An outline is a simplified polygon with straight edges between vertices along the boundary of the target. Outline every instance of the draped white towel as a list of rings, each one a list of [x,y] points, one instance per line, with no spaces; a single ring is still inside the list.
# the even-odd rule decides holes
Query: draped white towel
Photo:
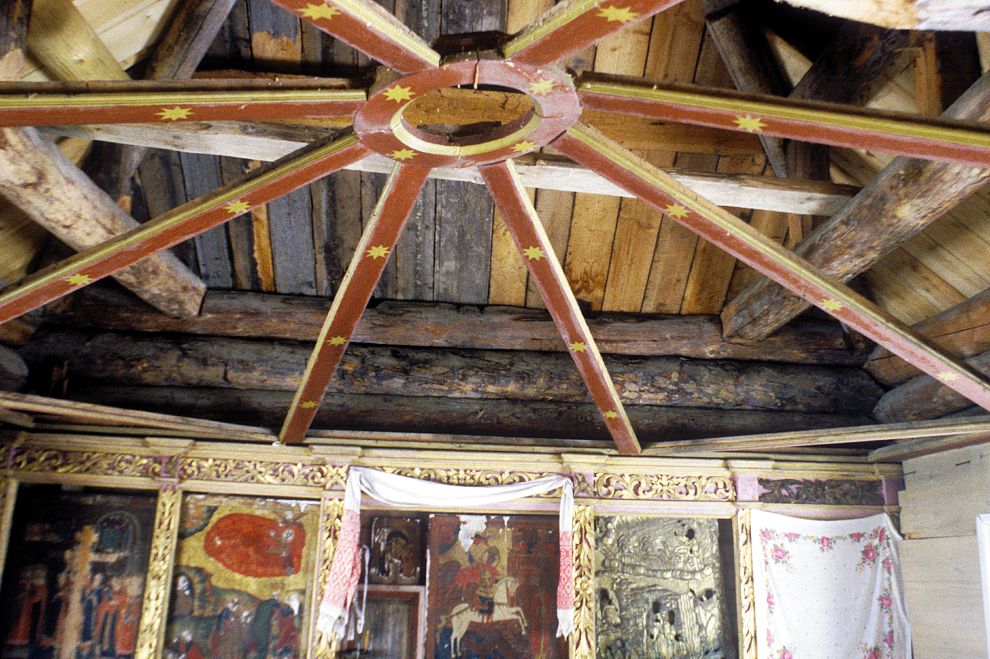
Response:
[[[559,520],[560,557],[557,595],[558,635],[566,637],[574,630],[573,511],[573,487],[570,479],[564,476],[548,476],[520,483],[492,486],[456,486],[396,475],[361,467],[352,467],[349,472],[344,499],[344,511],[327,587],[321,603],[317,626],[320,631],[342,637],[348,611],[356,591],[361,570],[359,557],[360,505],[362,491],[380,502],[397,507],[414,508],[419,507],[481,509],[527,497],[561,489]]]
[[[853,657],[867,659],[903,659],[911,656],[911,639],[904,601],[896,542],[901,539],[885,514],[858,519],[824,521],[795,518],[754,510],[751,517],[757,652],[759,659],[847,659]]]

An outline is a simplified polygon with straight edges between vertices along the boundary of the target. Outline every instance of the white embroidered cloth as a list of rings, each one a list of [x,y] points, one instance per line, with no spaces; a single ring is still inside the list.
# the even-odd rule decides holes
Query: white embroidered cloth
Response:
[[[751,516],[758,658],[763,659],[901,659],[911,656],[911,639],[904,602],[899,561],[895,541],[901,540],[885,514],[855,520],[821,521],[795,518],[754,510]]]
[[[561,488],[559,520],[559,570],[557,594],[558,636],[568,637],[574,628],[574,584],[572,528],[573,522],[573,488],[569,477],[551,476],[514,484],[484,487],[449,485],[391,474],[360,467],[352,467],[349,472],[344,497],[344,510],[327,587],[320,606],[316,629],[342,638],[346,623],[348,610],[356,592],[361,569],[359,547],[361,491],[381,502],[398,507],[483,508]]]

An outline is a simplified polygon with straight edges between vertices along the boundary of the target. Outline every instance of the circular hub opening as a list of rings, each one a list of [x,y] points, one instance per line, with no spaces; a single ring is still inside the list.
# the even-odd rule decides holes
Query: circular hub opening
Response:
[[[580,105],[571,79],[563,70],[531,67],[479,57],[446,63],[435,69],[398,78],[385,78],[354,118],[354,130],[368,148],[401,162],[429,167],[475,165],[496,162],[536,150],[566,131],[580,116]]]

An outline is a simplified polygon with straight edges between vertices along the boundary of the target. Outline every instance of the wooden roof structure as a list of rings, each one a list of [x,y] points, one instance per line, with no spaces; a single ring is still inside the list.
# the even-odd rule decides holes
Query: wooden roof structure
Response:
[[[324,437],[519,445],[616,447],[621,453],[816,450],[849,443],[884,460],[983,440],[990,428],[980,408],[990,409],[990,287],[989,90],[980,3],[901,1],[867,17],[843,1],[671,0],[505,0],[501,2],[326,0],[16,0],[0,8],[0,131],[0,343],[0,384],[32,392],[0,395],[0,423],[12,426],[103,424],[291,443]]]

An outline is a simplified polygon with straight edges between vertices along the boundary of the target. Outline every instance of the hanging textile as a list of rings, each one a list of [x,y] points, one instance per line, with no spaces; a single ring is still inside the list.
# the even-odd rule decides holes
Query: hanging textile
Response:
[[[563,476],[551,476],[514,484],[484,487],[457,486],[395,475],[360,467],[352,467],[349,472],[344,495],[344,510],[326,592],[320,606],[317,628],[324,633],[342,637],[351,603],[356,592],[361,570],[359,546],[361,491],[383,503],[397,507],[458,508],[472,509],[487,508],[510,501],[561,489],[559,520],[559,570],[557,594],[558,636],[568,637],[574,627],[574,583],[572,530],[573,516],[573,493],[570,479]]]
[[[896,542],[901,539],[885,514],[851,520],[825,521],[800,519],[753,510],[752,519],[753,568],[758,658],[763,659],[887,659],[902,659],[910,656],[911,639],[904,601]]]

